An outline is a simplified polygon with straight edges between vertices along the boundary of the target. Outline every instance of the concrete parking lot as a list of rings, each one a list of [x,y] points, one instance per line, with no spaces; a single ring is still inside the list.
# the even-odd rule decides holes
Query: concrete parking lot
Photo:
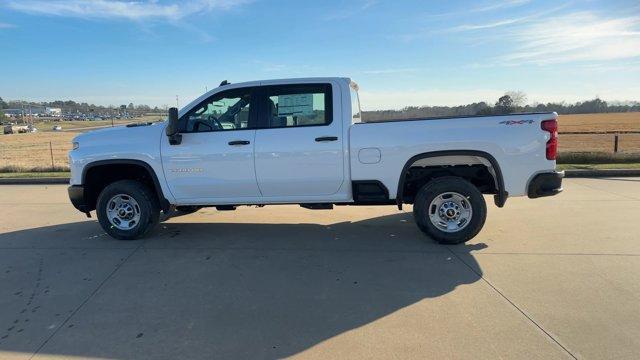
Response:
[[[209,209],[165,222],[144,241],[120,242],[105,236],[94,219],[87,219],[68,203],[65,186],[0,186],[0,359],[90,358],[142,359],[146,358],[251,359],[292,357],[304,359],[371,358],[540,358],[637,359],[640,354],[640,178],[613,179],[565,179],[565,192],[553,199],[510,199],[502,210],[490,205],[487,223],[479,236],[464,246],[438,246],[416,229],[411,213],[390,207],[339,207],[332,211],[313,211],[294,206],[277,206],[222,212]]]

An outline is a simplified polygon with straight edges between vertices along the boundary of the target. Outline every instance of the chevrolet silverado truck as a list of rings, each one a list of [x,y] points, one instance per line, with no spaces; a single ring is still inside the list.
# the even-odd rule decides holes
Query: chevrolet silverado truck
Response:
[[[509,196],[542,197],[560,193],[563,173],[555,171],[557,148],[557,114],[549,112],[487,116],[471,116],[366,122],[360,108],[357,84],[346,78],[310,78],[250,82],[234,84],[223,83],[181,109],[171,108],[166,122],[130,125],[83,133],[75,138],[70,153],[71,178],[68,193],[73,206],[88,215],[95,209],[101,227],[113,238],[128,240],[141,238],[163,218],[176,214],[193,212],[202,207],[215,207],[219,210],[233,210],[242,205],[298,204],[309,209],[331,209],[335,205],[393,205],[401,209],[404,204],[412,204],[416,225],[433,240],[446,244],[463,243],[478,234],[485,222],[487,212],[484,194],[492,194],[496,206],[503,207]]]

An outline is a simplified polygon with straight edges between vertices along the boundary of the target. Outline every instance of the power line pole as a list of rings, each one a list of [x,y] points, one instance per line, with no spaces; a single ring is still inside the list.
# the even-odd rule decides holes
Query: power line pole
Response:
[[[179,98],[177,94],[176,97],[176,107],[179,108]]]

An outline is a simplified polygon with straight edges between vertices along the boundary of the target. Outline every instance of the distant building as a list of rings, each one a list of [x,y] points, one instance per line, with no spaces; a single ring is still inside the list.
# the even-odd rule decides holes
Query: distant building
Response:
[[[46,115],[56,117],[58,117],[62,115],[62,110],[63,109],[59,108],[46,107],[45,109]]]
[[[25,105],[23,111],[24,109],[24,115],[27,116],[41,116],[46,115],[46,107],[42,106],[34,105]]]
[[[49,116],[58,117],[62,115],[62,108],[55,108],[47,107],[36,105],[25,105],[24,108],[18,109],[6,109],[2,110],[6,116],[13,117],[17,117],[22,115],[27,116]]]
[[[4,116],[12,117],[16,117],[21,115],[22,113],[22,109],[3,109],[2,112],[6,115]]]

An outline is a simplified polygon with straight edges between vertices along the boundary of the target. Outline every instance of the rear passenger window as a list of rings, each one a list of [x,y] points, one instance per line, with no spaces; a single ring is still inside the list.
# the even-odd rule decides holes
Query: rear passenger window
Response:
[[[320,126],[332,123],[331,84],[306,84],[304,85],[278,86],[266,87],[266,111],[269,127],[273,128],[286,127],[309,126]]]

